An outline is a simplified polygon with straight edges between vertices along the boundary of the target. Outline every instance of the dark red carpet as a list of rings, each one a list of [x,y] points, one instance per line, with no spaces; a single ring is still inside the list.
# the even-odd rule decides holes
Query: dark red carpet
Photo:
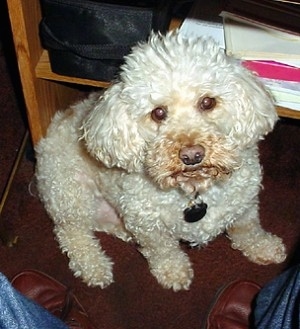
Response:
[[[242,278],[254,280],[260,284],[267,282],[295,261],[297,245],[300,240],[300,200],[299,196],[300,180],[300,127],[298,121],[281,120],[273,131],[261,145],[261,157],[265,172],[264,181],[264,189],[261,193],[261,216],[264,228],[281,236],[286,244],[289,256],[286,262],[280,265],[260,266],[251,263],[237,251],[232,250],[226,236],[221,236],[203,249],[186,250],[194,263],[195,279],[190,290],[176,293],[161,288],[149,272],[147,263],[134,247],[112,237],[101,235],[103,245],[107,252],[115,261],[114,273],[116,282],[104,290],[97,288],[90,288],[74,278],[68,267],[68,260],[60,251],[52,233],[52,224],[38,199],[34,195],[34,188],[30,188],[34,171],[34,163],[28,159],[28,148],[15,178],[1,217],[10,231],[18,236],[18,242],[13,249],[0,245],[0,270],[10,278],[19,271],[30,268],[41,270],[54,277],[66,285],[72,287],[86,309],[97,328],[114,329],[171,329],[200,329],[216,293],[222,286],[233,280]],[[0,120],[1,124],[0,137],[0,193],[2,193],[23,135],[25,130],[22,112],[13,87],[17,82],[16,76],[10,75],[2,51],[0,61]]]

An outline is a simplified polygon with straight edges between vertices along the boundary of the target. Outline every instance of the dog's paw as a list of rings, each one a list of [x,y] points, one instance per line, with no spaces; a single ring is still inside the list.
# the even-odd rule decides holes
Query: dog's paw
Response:
[[[187,255],[183,254],[177,254],[173,255],[174,256],[168,255],[164,257],[157,257],[152,263],[151,270],[152,274],[156,277],[157,281],[165,288],[172,289],[175,291],[184,290],[188,290],[192,281],[194,274],[191,264]]]
[[[69,265],[70,269],[73,271],[75,276],[80,278],[89,286],[95,287],[100,286],[101,288],[105,288],[113,282],[113,264],[109,257],[103,254],[102,254],[100,259],[92,259],[88,262],[82,262],[80,263],[70,260]]]
[[[286,249],[282,241],[282,239],[274,235],[265,232],[264,234],[259,234],[256,239],[245,241],[240,245],[233,243],[232,246],[234,249],[238,249],[242,251],[245,256],[251,261],[260,265],[268,265],[274,263],[279,263],[283,262],[286,258]]]

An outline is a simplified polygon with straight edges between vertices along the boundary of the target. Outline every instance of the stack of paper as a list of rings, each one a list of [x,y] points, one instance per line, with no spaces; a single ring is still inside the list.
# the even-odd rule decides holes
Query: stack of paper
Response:
[[[290,33],[254,20],[224,11],[221,14],[224,20],[223,22],[226,52],[230,55],[239,58],[243,61],[244,66],[258,74],[274,96],[277,105],[290,108],[296,110],[300,110],[300,36],[295,34],[294,32]]]
[[[219,0],[212,0],[208,3],[203,0],[197,0],[192,10],[192,14],[182,23],[181,30],[185,35],[195,34],[213,37],[228,54],[241,60],[244,66],[258,75],[274,96],[277,105],[300,111],[300,1],[266,0],[237,0],[227,1],[226,10],[221,5]],[[285,2],[294,2],[290,4]]]

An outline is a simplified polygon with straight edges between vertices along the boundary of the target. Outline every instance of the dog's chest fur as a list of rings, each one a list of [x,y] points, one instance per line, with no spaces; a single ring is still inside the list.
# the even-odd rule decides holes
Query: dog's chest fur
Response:
[[[217,182],[198,198],[208,205],[205,216],[199,220],[192,223],[186,221],[184,217],[184,212],[194,200],[195,194],[187,195],[179,189],[171,189],[163,191],[156,186],[148,177],[141,174],[128,174],[118,170],[104,169],[99,172],[98,181],[99,190],[104,197],[116,210],[124,221],[126,227],[131,230],[132,225],[139,225],[145,229],[151,230],[153,227],[158,226],[163,230],[167,230],[178,239],[182,239],[196,245],[200,244],[204,244],[220,233],[248,208],[248,202],[240,204],[239,197],[242,190],[246,200],[253,202],[253,198],[258,192],[258,182],[260,179],[260,170],[258,161],[253,164],[253,157],[251,166],[246,164],[238,171],[234,173],[226,182]]]

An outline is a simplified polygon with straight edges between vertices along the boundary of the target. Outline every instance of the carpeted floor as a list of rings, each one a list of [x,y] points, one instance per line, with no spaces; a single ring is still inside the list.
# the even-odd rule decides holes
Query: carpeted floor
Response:
[[[266,229],[281,236],[286,244],[289,256],[286,262],[280,265],[260,266],[251,263],[237,251],[232,250],[226,236],[220,236],[205,248],[186,250],[194,263],[195,279],[189,291],[175,292],[161,288],[149,272],[146,262],[134,247],[112,237],[101,234],[102,243],[106,251],[115,261],[114,273],[115,281],[111,286],[103,290],[99,288],[90,288],[74,277],[68,268],[66,255],[61,254],[52,232],[52,224],[35,194],[33,181],[34,163],[28,158],[29,145],[15,177],[1,216],[9,231],[18,236],[18,243],[11,248],[0,245],[0,270],[10,278],[19,271],[30,268],[34,268],[45,272],[73,288],[90,315],[97,328],[114,329],[178,329],[199,329],[203,324],[204,319],[217,291],[224,285],[233,280],[244,278],[263,284],[274,277],[295,261],[296,249],[300,239],[300,204],[299,199],[300,177],[300,121],[281,120],[273,131],[261,145],[261,157],[265,172],[264,181],[264,188],[260,195],[262,224]],[[17,77],[8,70],[3,51],[0,53],[0,120],[1,124],[0,137],[0,193],[2,193],[25,130],[24,112],[21,101],[13,86],[18,84]]]

